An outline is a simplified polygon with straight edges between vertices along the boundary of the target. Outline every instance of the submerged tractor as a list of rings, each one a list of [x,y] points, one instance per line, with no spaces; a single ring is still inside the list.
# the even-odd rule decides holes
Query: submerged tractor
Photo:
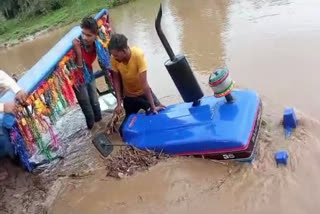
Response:
[[[174,155],[190,155],[222,160],[227,160],[234,159],[248,161],[253,160],[260,124],[262,107],[260,98],[256,92],[248,90],[233,90],[234,82],[231,78],[229,71],[225,68],[216,69],[209,77],[209,85],[213,90],[214,96],[209,96],[205,97],[184,55],[175,55],[161,28],[162,8],[160,7],[155,23],[155,25],[158,35],[170,59],[165,62],[165,66],[185,103],[176,104],[169,106],[163,111],[156,115],[135,114],[130,116],[125,125],[123,131],[123,139],[130,145],[143,150],[151,150],[160,153],[164,153]]]

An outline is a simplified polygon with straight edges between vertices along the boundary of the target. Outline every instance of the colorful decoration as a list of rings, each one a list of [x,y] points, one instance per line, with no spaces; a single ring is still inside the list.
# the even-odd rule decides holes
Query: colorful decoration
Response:
[[[15,125],[10,131],[10,135],[12,143],[14,144],[15,152],[19,158],[24,167],[30,172],[33,170],[33,165],[30,163],[28,153],[26,150],[23,137],[21,135],[17,127]]]
[[[30,94],[24,106],[19,105],[15,123],[10,131],[11,141],[19,158],[28,171],[32,171],[35,165],[28,160],[36,153],[40,153],[49,161],[55,159],[55,152],[59,147],[58,137],[54,131],[53,125],[62,117],[68,108],[76,104],[76,98],[74,93],[74,89],[81,85],[91,82],[93,77],[92,72],[88,70],[84,62],[84,69],[79,69],[75,63],[75,56],[73,50],[70,50],[61,60],[58,64],[57,67],[47,79],[42,82],[34,92]],[[100,65],[109,72],[110,66],[110,56],[107,47],[110,39],[110,35],[101,29],[99,29],[99,35],[95,43],[98,57]],[[104,27],[105,21],[101,19],[97,22]],[[49,136],[49,140],[43,136]]]
[[[102,46],[102,44],[98,41],[96,41],[96,50],[98,57],[100,65],[101,63],[105,69],[109,70],[111,68],[110,65],[110,56],[108,50]]]

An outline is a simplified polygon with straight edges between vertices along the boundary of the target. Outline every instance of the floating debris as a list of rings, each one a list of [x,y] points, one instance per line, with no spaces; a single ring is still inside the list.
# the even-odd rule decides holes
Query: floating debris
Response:
[[[293,129],[295,129],[297,127],[298,123],[294,108],[286,108],[284,112],[283,119],[283,125],[285,129],[286,138],[288,138],[291,134]]]
[[[161,153],[159,154],[152,151],[144,151],[136,149],[132,147],[128,146],[129,147],[124,147],[120,149],[116,155],[110,156],[107,160],[107,165],[106,169],[108,170],[107,176],[112,177],[119,179],[124,178],[122,177],[133,175],[137,171],[143,171],[147,170],[152,166],[156,165],[157,163],[170,157],[171,156]]]
[[[282,164],[287,165],[288,161],[288,152],[285,150],[280,150],[282,151],[277,151],[275,155],[275,158],[277,165],[280,164]]]
[[[106,128],[106,134],[108,135],[116,133],[119,133],[121,123],[122,123],[125,117],[125,113],[124,109],[121,109],[121,112],[118,112],[114,111],[112,116],[109,122],[107,123]]]

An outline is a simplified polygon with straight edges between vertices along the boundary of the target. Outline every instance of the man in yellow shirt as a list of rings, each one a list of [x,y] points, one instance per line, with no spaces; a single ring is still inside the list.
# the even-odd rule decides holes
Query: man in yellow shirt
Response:
[[[119,111],[121,109],[122,99],[123,97],[123,106],[125,110],[126,114],[126,118],[131,114],[137,113],[141,109],[146,111],[155,114],[159,111],[165,108],[158,100],[151,90],[147,80],[147,66],[143,51],[139,48],[135,47],[129,47],[127,43],[127,39],[124,35],[120,34],[114,34],[111,38],[109,44],[109,49],[112,55],[111,60],[111,65],[113,73],[115,91],[117,96],[117,100],[118,104],[115,111]]]

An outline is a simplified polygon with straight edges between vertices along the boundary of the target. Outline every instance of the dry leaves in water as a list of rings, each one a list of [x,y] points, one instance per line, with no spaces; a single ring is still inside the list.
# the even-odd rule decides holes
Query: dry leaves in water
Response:
[[[155,165],[162,160],[169,158],[171,156],[161,153],[159,154],[152,151],[145,151],[139,150],[129,146],[120,149],[116,155],[112,156],[107,159],[107,165],[106,169],[108,170],[107,176],[117,178],[119,179],[128,176],[133,175],[137,171],[144,171],[151,167]]]

